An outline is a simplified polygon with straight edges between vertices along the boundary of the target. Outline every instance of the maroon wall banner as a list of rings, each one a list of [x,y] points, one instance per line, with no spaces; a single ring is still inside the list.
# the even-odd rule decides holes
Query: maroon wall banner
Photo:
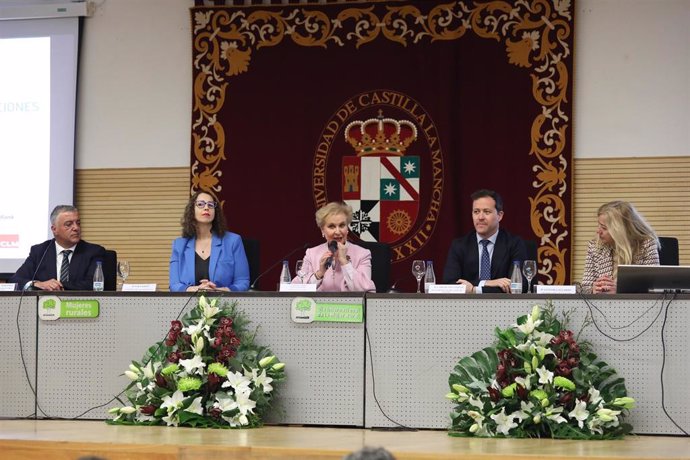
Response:
[[[451,240],[472,230],[470,193],[479,188],[495,189],[505,198],[503,228],[538,243],[539,282],[550,284],[569,283],[572,185],[572,101],[573,5],[564,1],[527,0],[523,1],[378,2],[292,6],[196,7],[192,9],[194,87],[193,96],[191,190],[206,189],[220,200],[232,231],[261,241],[262,270],[295,247],[318,243],[321,236],[313,212],[328,201],[342,200],[354,207],[351,240],[388,242],[393,252],[392,281],[410,291],[415,285],[410,269],[412,259],[434,260],[437,277],[441,275]],[[265,276],[265,289],[278,279],[278,272]]]

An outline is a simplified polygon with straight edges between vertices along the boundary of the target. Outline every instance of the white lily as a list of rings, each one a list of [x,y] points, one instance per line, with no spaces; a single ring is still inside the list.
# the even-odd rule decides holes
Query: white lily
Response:
[[[132,371],[128,370],[124,372],[125,376],[127,376],[130,380],[135,381],[139,378],[139,375]]]
[[[202,334],[206,335],[210,329],[210,325],[206,324],[205,318],[200,318],[196,324],[191,324],[183,328],[182,331],[188,334],[193,337],[198,336]]]
[[[516,345],[515,348],[520,351],[527,351],[530,349],[531,343],[532,342],[527,341],[526,342]]]
[[[603,402],[602,398],[601,398],[599,390],[593,387],[590,387],[588,391],[590,403],[596,406]]]
[[[534,330],[537,327],[544,321],[542,320],[535,320],[532,315],[528,315],[525,323],[518,325],[517,323],[512,327],[515,327],[526,335],[530,335]]]
[[[544,360],[545,356],[550,355],[555,355],[555,353],[549,348],[536,343],[530,343],[530,353],[534,356],[538,356],[540,361]]]
[[[539,383],[544,384],[548,384],[552,383],[553,379],[554,373],[550,371],[543,366],[539,367],[541,368],[536,369],[537,374],[538,372],[539,378]]]
[[[225,388],[230,387],[237,393],[237,392],[249,390],[249,386],[251,382],[251,380],[238,372],[231,373],[229,372],[227,376],[227,380],[221,386]]]
[[[253,380],[257,388],[260,384],[263,388],[263,393],[270,393],[273,389],[270,383],[274,380],[266,375],[266,371],[264,368],[260,374],[256,375],[256,369],[253,369]]]
[[[590,414],[587,410],[587,404],[581,400],[577,400],[574,409],[568,413],[569,417],[577,420],[579,428],[583,428],[583,422],[586,421]]]
[[[220,310],[216,305],[216,299],[212,299],[211,303],[207,302],[206,298],[202,296],[200,299],[199,306],[200,304],[202,314],[205,319],[209,320],[213,318]]]
[[[138,422],[145,422],[154,421],[155,419],[155,417],[148,415],[142,414],[141,412],[137,412],[137,415],[136,413],[135,417]]]
[[[230,411],[238,408],[238,406],[236,402],[231,396],[226,393],[222,392],[218,392],[216,395],[216,402],[213,406],[219,409],[223,412]]]
[[[245,417],[247,413],[253,413],[253,410],[256,406],[256,402],[250,399],[251,392],[247,389],[248,390],[236,393],[235,398],[241,415],[245,415]]]
[[[136,410],[134,407],[130,406],[125,406],[120,409],[120,411],[121,413],[128,414],[128,415],[133,413],[137,411]]]
[[[196,339],[192,341],[194,345],[193,350],[195,354],[201,354],[204,348],[204,338],[200,336],[199,335]]]
[[[526,412],[530,412],[534,409],[535,405],[530,401],[521,401],[521,409]]]
[[[505,412],[505,407],[501,408],[501,412],[490,416],[491,419],[496,423],[497,427],[497,432],[504,434],[506,436],[508,436],[510,430],[518,426],[514,421],[514,415],[507,415]]]
[[[541,346],[545,346],[549,344],[552,338],[553,340],[554,336],[554,335],[545,332],[539,331],[534,331],[532,335],[534,341],[537,345]]]
[[[604,422],[609,422],[610,426],[616,426],[619,424],[618,417],[621,411],[615,411],[610,409],[602,408],[596,412],[597,417]]]
[[[137,390],[136,397],[138,398],[143,395],[152,392],[156,385],[154,380],[151,380],[148,385],[144,386],[140,383],[142,382],[137,382],[136,385]]]
[[[175,413],[170,413],[169,415],[162,417],[162,420],[166,422],[167,426],[175,426],[177,427],[179,423],[179,419],[177,414]]]
[[[470,397],[468,400],[469,404],[481,410],[484,406],[483,402],[479,399],[478,398]]]
[[[149,361],[146,366],[144,366],[142,370],[143,370],[144,375],[147,379],[152,380],[155,378],[154,366],[152,361]]]
[[[183,359],[179,361],[179,364],[184,367],[185,371],[190,375],[196,374],[203,375],[203,369],[206,365],[202,360],[200,355],[195,354],[192,359]]]
[[[467,411],[467,415],[474,420],[476,421],[474,422],[479,422],[483,420],[485,418],[484,417],[480,412],[471,410],[469,411]]]
[[[519,385],[528,390],[532,389],[531,388],[531,378],[515,377],[515,382]]]
[[[169,415],[177,411],[181,407],[182,403],[185,398],[183,393],[177,389],[172,396],[163,396],[163,402],[160,407],[163,409],[166,409]]]
[[[561,416],[562,410],[563,412],[563,407],[555,407],[553,406],[548,408],[545,414],[547,418],[556,422],[560,424],[568,421],[565,418]]]
[[[194,413],[200,415],[202,415],[203,411],[201,404],[202,397],[196,397],[192,402],[189,407],[188,407],[184,410],[187,412]]]
[[[541,308],[539,305],[534,305],[530,316],[531,317],[533,321],[537,321],[540,318]]]
[[[604,422],[600,419],[596,417],[592,417],[587,423],[589,430],[594,433],[603,434],[602,426]]]
[[[530,417],[530,415],[535,407],[535,406],[532,402],[528,401],[521,401],[521,411],[519,411],[521,414],[520,420],[524,420]]]

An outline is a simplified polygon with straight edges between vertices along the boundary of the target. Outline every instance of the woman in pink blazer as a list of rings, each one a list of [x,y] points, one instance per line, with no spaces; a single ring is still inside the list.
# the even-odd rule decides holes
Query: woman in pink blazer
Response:
[[[315,215],[317,224],[320,229],[325,242],[318,246],[307,249],[303,259],[302,278],[296,276],[292,282],[299,283],[317,284],[317,290],[322,292],[375,291],[376,287],[371,278],[371,251],[347,241],[347,236],[352,218],[352,208],[344,203],[340,202],[331,202],[319,209]]]

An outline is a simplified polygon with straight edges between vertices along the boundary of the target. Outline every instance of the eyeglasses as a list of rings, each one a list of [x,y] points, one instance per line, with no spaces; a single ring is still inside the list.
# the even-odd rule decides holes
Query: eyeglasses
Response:
[[[208,206],[209,209],[214,209],[216,208],[218,204],[214,201],[209,201],[199,200],[195,202],[196,207],[202,209]]]

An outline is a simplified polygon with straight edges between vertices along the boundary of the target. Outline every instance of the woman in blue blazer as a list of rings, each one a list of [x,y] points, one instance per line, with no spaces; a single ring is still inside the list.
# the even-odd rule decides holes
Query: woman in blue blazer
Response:
[[[191,197],[185,208],[182,220],[182,237],[173,241],[169,275],[170,281],[170,291],[178,292],[185,291],[191,292],[201,290],[246,291],[249,286],[249,268],[241,237],[236,234],[227,231],[223,213],[216,201],[207,192],[196,192]]]

